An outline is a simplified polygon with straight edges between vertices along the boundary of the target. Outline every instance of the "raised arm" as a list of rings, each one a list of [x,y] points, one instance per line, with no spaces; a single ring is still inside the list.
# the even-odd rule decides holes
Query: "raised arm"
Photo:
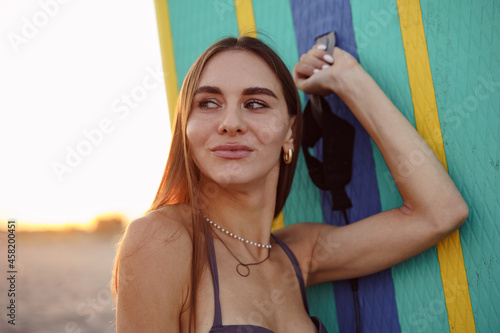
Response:
[[[189,281],[191,246],[191,240],[183,225],[170,220],[158,212],[154,212],[132,222],[128,228],[120,250],[118,278],[118,291],[116,323],[117,333],[148,332],[180,332],[180,315],[188,293],[186,281]]]
[[[414,128],[393,104],[370,76],[350,54],[336,47],[333,52],[334,64],[326,57],[326,52],[315,47],[302,57],[293,70],[297,87],[306,93],[324,95],[334,92],[344,101],[378,146],[392,174],[404,202],[401,207],[380,213],[345,227],[334,227],[322,224],[307,225],[309,236],[305,241],[310,249],[312,258],[307,269],[308,284],[365,275],[384,269],[409,258],[431,247],[462,225],[468,215],[468,207],[441,163],[430,148]],[[293,232],[302,233],[305,226],[297,226]],[[322,69],[325,64],[331,66]]]

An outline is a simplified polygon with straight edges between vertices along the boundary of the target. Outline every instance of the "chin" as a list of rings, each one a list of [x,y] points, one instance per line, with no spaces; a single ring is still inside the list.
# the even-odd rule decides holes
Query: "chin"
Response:
[[[256,181],[246,175],[230,173],[225,173],[227,174],[222,174],[216,175],[213,179],[213,181],[222,187],[230,187],[246,185],[250,184]]]
[[[277,177],[279,173],[279,166],[278,162],[275,166],[269,166],[264,163],[257,163],[259,164],[244,162],[243,164],[241,159],[230,161],[225,161],[225,163],[209,164],[201,165],[200,170],[208,182],[212,182],[223,188],[228,188],[243,187],[251,185],[256,185],[260,183],[265,184],[269,177]]]

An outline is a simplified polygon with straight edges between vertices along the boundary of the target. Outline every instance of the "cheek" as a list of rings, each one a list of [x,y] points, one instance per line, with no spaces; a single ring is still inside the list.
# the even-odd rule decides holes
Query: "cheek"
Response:
[[[187,145],[188,143],[189,148],[196,148],[203,144],[205,135],[203,132],[203,128],[200,123],[195,117],[191,117],[187,122],[186,131]]]
[[[265,121],[265,125],[261,125],[256,131],[260,142],[266,145],[280,145],[284,142],[287,131],[287,122],[281,119],[273,118],[266,122]]]
[[[188,150],[196,165],[200,168],[200,161],[204,160],[203,153],[206,141],[206,133],[203,132],[203,127],[200,127],[197,120],[193,119],[188,121],[186,128],[186,135]]]

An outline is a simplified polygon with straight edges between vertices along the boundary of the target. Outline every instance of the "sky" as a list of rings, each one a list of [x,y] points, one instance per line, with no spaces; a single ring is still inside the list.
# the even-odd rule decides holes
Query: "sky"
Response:
[[[101,214],[120,212],[132,220],[149,208],[158,187],[166,162],[170,141],[170,128],[155,13],[154,1],[112,0],[101,1],[55,0],[0,0],[0,220],[15,219],[20,227],[24,225],[58,225],[66,223],[84,224]]]

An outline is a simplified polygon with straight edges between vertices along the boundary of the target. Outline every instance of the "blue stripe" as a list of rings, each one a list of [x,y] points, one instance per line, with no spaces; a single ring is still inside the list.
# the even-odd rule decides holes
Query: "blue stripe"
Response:
[[[350,4],[349,0],[321,0],[312,2],[303,0],[290,0],[292,9],[299,54],[303,54],[313,46],[315,37],[332,30],[337,31],[337,45],[358,58],[352,22]],[[351,123],[355,128],[356,133],[354,146],[352,179],[346,188],[348,194],[354,206],[348,212],[350,222],[355,222],[381,211],[381,207],[370,138],[366,132],[341,100],[335,95],[331,95],[326,98],[334,113]],[[393,282],[390,270],[386,270],[381,272],[359,279],[359,291],[361,322],[361,331],[368,332],[400,332]],[[340,332],[355,332],[355,319],[353,297],[349,281],[339,281],[333,283]],[[336,225],[345,225],[341,212],[331,211],[331,198],[329,193],[322,191],[321,196],[325,223]],[[315,146],[315,156],[321,159],[322,151],[321,142]]]

